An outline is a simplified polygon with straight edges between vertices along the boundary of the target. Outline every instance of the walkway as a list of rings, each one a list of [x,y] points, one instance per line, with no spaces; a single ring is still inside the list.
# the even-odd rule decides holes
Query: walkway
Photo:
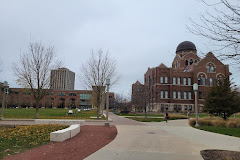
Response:
[[[226,149],[240,151],[240,138],[232,137],[203,131],[195,129],[187,125],[187,120],[175,120],[173,121],[169,121],[169,123],[162,122],[144,123],[146,125],[116,125],[118,130],[118,134],[116,138],[109,144],[93,154],[86,158],[86,160],[102,160],[100,159],[123,160],[128,159],[135,160],[144,159],[153,160],[157,159],[166,160],[172,159],[170,160],[202,160],[200,153],[201,150],[208,149]]]

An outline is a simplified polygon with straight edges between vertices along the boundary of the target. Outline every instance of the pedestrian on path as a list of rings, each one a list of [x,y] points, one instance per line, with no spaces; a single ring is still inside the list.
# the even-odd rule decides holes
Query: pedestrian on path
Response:
[[[168,122],[167,123],[168,117],[168,110],[166,110],[166,116],[165,114],[166,122],[167,124]]]
[[[187,116],[189,122],[190,120],[190,111],[188,109]]]

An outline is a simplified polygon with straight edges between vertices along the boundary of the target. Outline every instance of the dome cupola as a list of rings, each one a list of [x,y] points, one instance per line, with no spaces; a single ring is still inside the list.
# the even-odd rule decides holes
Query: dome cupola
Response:
[[[176,52],[180,51],[191,50],[195,50],[196,52],[196,46],[194,45],[195,44],[189,41],[183,41],[185,42],[181,42],[177,47]]]

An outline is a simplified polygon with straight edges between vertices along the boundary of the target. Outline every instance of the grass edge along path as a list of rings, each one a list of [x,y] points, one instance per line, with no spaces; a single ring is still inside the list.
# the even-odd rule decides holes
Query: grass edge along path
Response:
[[[0,132],[0,159],[4,158],[4,157],[16,154],[48,143],[50,142],[50,133],[54,131],[60,130],[69,127],[66,125],[62,125],[55,124],[51,125],[36,125],[22,126],[18,126],[15,128],[5,128],[1,127]]]
[[[208,126],[200,126],[198,127],[194,127],[194,128],[210,132],[221,134],[225,135],[232,136],[240,138],[240,129],[238,128],[228,128],[224,127]]]

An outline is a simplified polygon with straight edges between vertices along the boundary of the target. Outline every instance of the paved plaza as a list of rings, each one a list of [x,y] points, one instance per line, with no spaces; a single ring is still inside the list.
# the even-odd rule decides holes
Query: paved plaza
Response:
[[[163,122],[139,122],[125,118],[109,113],[109,117],[112,121],[109,125],[116,125],[118,133],[115,139],[107,145],[85,159],[88,160],[125,160],[129,159],[134,160],[146,159],[151,160],[159,159],[164,160],[201,160],[203,159],[200,154],[200,151],[206,149],[220,149],[236,151],[240,151],[240,138],[223,135],[204,131],[193,128],[189,126],[187,120],[171,120],[167,123]],[[15,121],[0,121],[0,126],[1,124],[16,125],[29,125],[34,124],[33,120],[29,120]],[[104,125],[104,122],[88,121],[85,125]]]
[[[85,159],[88,160],[106,159],[117,160],[125,160],[129,159],[134,160],[144,159],[153,160],[157,159],[166,160],[201,160],[203,159],[200,154],[200,151],[206,149],[224,149],[229,150],[240,151],[240,139],[235,137],[228,136],[217,134],[195,129],[189,126],[187,120],[174,120],[167,123],[163,122],[159,122],[143,123],[137,122],[133,125],[129,125],[132,121],[128,124],[128,119],[120,117],[110,114],[110,117],[116,125],[118,132],[117,137],[109,144],[101,149]],[[120,121],[114,122],[115,117]]]

